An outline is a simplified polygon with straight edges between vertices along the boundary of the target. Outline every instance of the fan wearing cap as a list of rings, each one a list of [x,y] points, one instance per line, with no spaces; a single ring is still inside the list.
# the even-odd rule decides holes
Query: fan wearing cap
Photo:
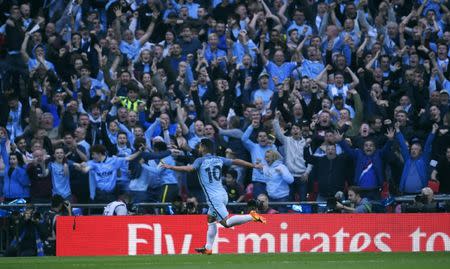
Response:
[[[439,101],[440,99],[440,103],[439,107],[442,113],[444,114],[449,111],[449,105],[450,107],[449,100],[449,90],[441,90],[440,92],[440,96]]]
[[[33,48],[33,55],[35,57],[30,57],[27,52],[26,49],[27,51],[28,42],[30,37],[30,33],[26,31],[24,39],[20,50],[23,60],[27,63],[29,71],[34,71],[37,69],[42,69],[46,71],[49,70],[55,72],[55,68],[53,64],[45,59],[46,55],[44,46],[40,44]]]
[[[59,112],[65,110],[64,100],[65,94],[63,89],[59,88],[52,91],[52,86],[46,77],[44,81],[44,92],[41,98],[41,107],[44,112],[48,112],[52,114],[53,118],[53,127],[59,126],[60,122],[60,117],[61,113]]]
[[[237,42],[234,42],[232,48],[233,56],[237,57],[236,61],[238,64],[242,64],[245,55],[249,55],[252,59],[256,59],[257,55],[256,54],[257,47],[251,38],[250,39],[247,32],[245,29],[241,29],[237,37]]]
[[[412,140],[409,151],[404,138],[400,130],[399,124],[395,124],[396,132],[396,138],[399,143],[402,156],[405,162],[400,182],[400,191],[407,194],[415,194],[420,193],[421,189],[427,186],[428,180],[428,166],[430,159],[433,140],[438,129],[438,124],[434,123],[431,132],[428,136],[424,148],[419,141]]]
[[[353,108],[350,106],[344,103],[344,99],[343,95],[339,94],[333,97],[333,104],[330,110],[333,116],[333,120],[334,122],[338,121],[342,119],[340,113],[343,109],[347,110],[348,114],[349,114],[348,117],[345,117],[346,120],[349,120],[355,116],[355,112]]]
[[[282,131],[280,125],[279,118],[280,120],[280,113],[276,111],[275,118],[273,121],[273,127],[275,131],[276,138],[284,145],[285,157],[285,163],[287,167],[290,172],[294,177],[294,184],[291,185],[292,193],[294,194],[298,194],[301,200],[306,200],[307,188],[308,177],[312,167],[311,165],[307,165],[303,157],[303,151],[306,144],[306,140],[302,136],[302,132],[301,125],[297,123],[294,123],[291,128],[291,136],[285,136]]]
[[[252,103],[255,103],[256,100],[261,99],[263,103],[263,108],[268,108],[270,102],[273,95],[273,91],[269,89],[269,74],[265,71],[264,71],[258,76],[260,88],[252,93]]]

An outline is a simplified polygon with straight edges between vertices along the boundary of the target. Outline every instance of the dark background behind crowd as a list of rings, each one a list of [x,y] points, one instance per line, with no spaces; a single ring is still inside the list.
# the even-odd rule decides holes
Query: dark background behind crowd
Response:
[[[32,0],[0,0],[0,200],[6,203],[20,199],[33,203],[52,203],[49,211],[38,213],[32,206],[11,216],[11,243],[5,255],[39,255],[54,253],[55,216],[72,214],[69,201],[80,203],[111,203],[110,214],[116,214],[118,207],[141,202],[173,202],[173,207],[146,212],[158,214],[185,214],[202,213],[199,204],[205,200],[195,174],[176,173],[162,168],[161,163],[187,165],[198,157],[197,144],[205,138],[213,141],[218,155],[261,163],[265,169],[247,170],[234,166],[219,177],[228,193],[229,202],[248,202],[263,213],[287,212],[286,206],[269,207],[268,202],[309,201],[326,202],[328,207],[321,211],[375,212],[394,196],[417,195],[414,204],[398,207],[397,212],[434,212],[441,210],[432,193],[450,194],[449,74],[450,6],[448,0],[334,0]],[[244,208],[229,208],[236,213]]]

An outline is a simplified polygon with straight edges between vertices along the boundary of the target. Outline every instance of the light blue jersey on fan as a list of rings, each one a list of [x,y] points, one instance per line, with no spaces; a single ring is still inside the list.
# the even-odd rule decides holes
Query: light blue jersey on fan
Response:
[[[117,177],[117,169],[123,166],[128,162],[125,157],[106,157],[104,161],[98,162],[91,160],[87,162],[88,167],[90,167],[90,196],[93,200],[95,196],[95,189],[108,192],[113,191],[116,185]]]

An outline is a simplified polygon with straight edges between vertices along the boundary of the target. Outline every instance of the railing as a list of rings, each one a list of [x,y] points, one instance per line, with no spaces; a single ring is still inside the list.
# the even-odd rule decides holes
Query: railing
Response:
[[[297,202],[293,201],[291,202],[269,202],[269,206],[280,206],[284,205],[288,206],[297,205],[309,205],[315,208],[322,206],[326,206],[326,202],[308,201],[303,201]],[[162,208],[174,205],[171,203],[136,203],[132,205],[136,209],[137,213],[142,212],[142,208]],[[90,203],[88,204],[72,204],[72,208],[78,208],[85,209],[89,216],[93,209],[102,209],[108,204],[96,204]],[[395,203],[402,203],[413,202],[415,198],[415,195],[406,195],[404,196],[399,196],[394,198]],[[22,208],[26,206],[26,204],[0,204],[0,209],[8,210],[13,209]],[[450,194],[440,194],[434,196],[434,200],[440,202],[446,201],[450,201]],[[37,208],[50,208],[50,203],[37,203],[33,205]],[[247,203],[230,203],[226,206],[232,207],[243,207],[247,206]],[[199,203],[200,207],[205,207],[208,205],[205,203]]]
[[[325,202],[307,201],[303,201],[301,202],[269,202],[269,206],[280,206],[284,205],[288,206],[297,205],[309,205],[314,206],[323,205],[327,204]],[[132,205],[136,209],[136,213],[142,212],[142,208],[163,208],[174,205],[171,203],[136,203]],[[108,204],[98,204],[90,203],[88,204],[71,204],[72,208],[77,208],[86,209],[87,216],[88,214],[89,216],[93,209],[102,209]],[[0,209],[9,210],[15,210],[26,207],[28,204],[0,204]],[[51,205],[48,203],[37,203],[32,206],[39,209],[49,209]],[[230,203],[226,205],[230,207],[243,207],[247,206],[247,203]],[[199,203],[199,206],[206,207],[208,203]]]

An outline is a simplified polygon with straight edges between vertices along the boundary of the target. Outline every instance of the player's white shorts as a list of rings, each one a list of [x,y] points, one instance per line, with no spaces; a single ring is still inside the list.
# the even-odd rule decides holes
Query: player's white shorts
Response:
[[[218,221],[222,221],[224,219],[228,216],[228,211],[226,207],[226,206],[228,202],[228,195],[225,193],[212,197],[210,197],[211,199],[207,201],[209,208],[207,214],[213,217]]]

